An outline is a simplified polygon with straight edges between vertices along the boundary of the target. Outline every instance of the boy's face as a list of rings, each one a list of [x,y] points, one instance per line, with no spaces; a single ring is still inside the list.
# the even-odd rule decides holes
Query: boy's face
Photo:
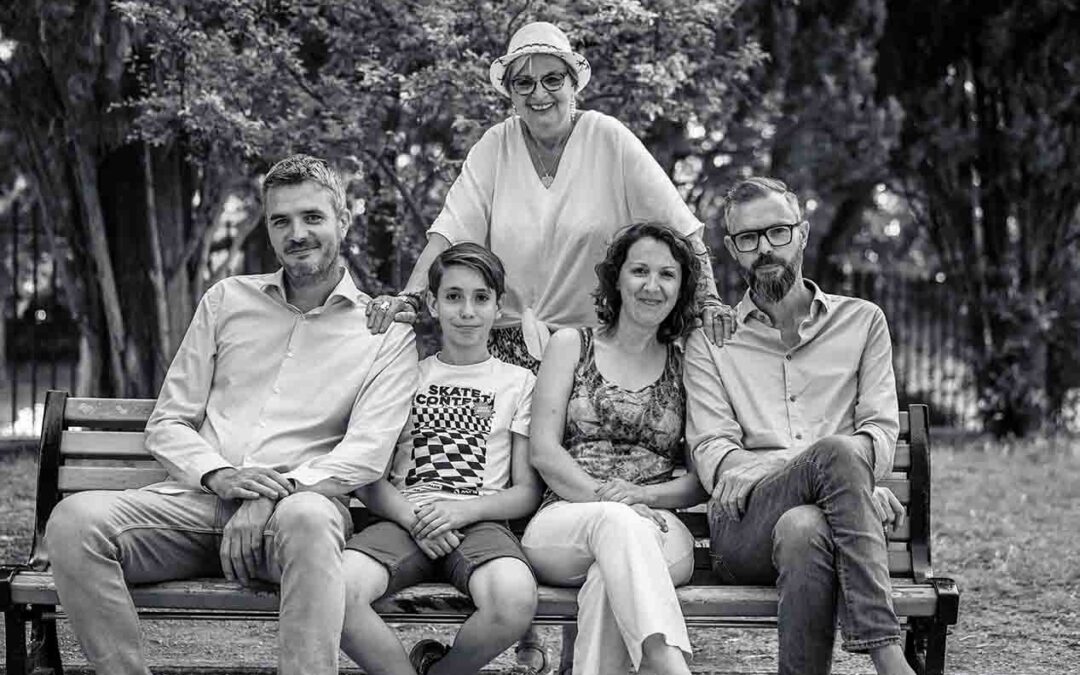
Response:
[[[488,336],[495,320],[501,313],[494,289],[488,286],[482,275],[474,269],[459,265],[451,265],[444,271],[437,295],[428,292],[429,312],[440,322],[444,349],[474,349],[480,346],[486,347]]]

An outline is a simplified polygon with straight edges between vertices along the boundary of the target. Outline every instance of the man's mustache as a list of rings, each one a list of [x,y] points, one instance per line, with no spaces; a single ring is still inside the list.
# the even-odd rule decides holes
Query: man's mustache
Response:
[[[286,254],[295,252],[318,247],[320,243],[316,240],[307,240],[300,242],[294,242],[287,244],[284,250]]]
[[[752,264],[751,269],[755,271],[759,268],[768,265],[779,265],[787,267],[787,263],[783,260],[770,253],[767,253],[762,255]]]

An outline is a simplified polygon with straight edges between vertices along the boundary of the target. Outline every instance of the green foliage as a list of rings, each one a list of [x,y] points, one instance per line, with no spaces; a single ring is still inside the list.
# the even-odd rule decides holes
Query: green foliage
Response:
[[[1080,77],[1080,53],[1074,48],[1080,39],[1080,9],[1073,3],[1006,0],[984,3],[891,0],[885,36],[881,43],[883,92],[897,97],[906,112],[902,148],[893,155],[895,184],[907,197],[930,234],[946,268],[961,280],[973,311],[970,315],[978,385],[985,424],[998,433],[1027,433],[1053,417],[1062,397],[1053,391],[1050,363],[1074,361],[1080,349],[1075,332],[1070,338],[1052,337],[1052,327],[1075,301],[1075,286],[1068,285],[1080,238]],[[1053,355],[1053,349],[1066,349],[1066,355]]]
[[[194,147],[233,157],[241,169],[254,175],[285,154],[302,151],[331,157],[353,174],[349,192],[361,207],[353,256],[362,278],[400,284],[465,154],[485,129],[509,114],[509,105],[486,82],[489,62],[502,53],[511,33],[529,20],[547,19],[566,27],[574,44],[586,54],[594,68],[594,80],[583,96],[582,107],[609,111],[646,138],[657,129],[681,138],[690,119],[722,134],[736,110],[735,102],[752,93],[748,72],[764,58],[754,42],[743,40],[731,27],[736,0],[705,2],[674,0],[653,3],[598,1],[567,3],[442,1],[393,5],[213,0],[197,3],[126,1],[114,6],[141,33],[147,47],[136,62],[144,87],[128,104],[137,115],[136,134],[156,144],[183,134]]]

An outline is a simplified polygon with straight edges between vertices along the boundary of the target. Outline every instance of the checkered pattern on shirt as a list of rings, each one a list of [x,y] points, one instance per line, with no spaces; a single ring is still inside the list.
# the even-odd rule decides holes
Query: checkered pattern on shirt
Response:
[[[476,415],[471,404],[457,406],[414,406],[413,465],[406,474],[405,485],[409,487],[422,483],[435,484],[456,492],[479,492],[484,480],[484,472],[486,457],[486,438],[490,431],[493,414],[482,418]]]

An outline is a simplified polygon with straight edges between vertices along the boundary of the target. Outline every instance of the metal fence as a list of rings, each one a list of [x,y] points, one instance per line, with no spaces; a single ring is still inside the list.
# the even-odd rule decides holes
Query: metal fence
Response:
[[[57,279],[53,248],[40,223],[38,210],[31,201],[14,201],[0,222],[0,272],[2,309],[0,316],[0,353],[3,357],[0,392],[0,438],[35,436],[40,430],[45,391],[51,388],[74,390],[78,350],[77,329],[63,301],[63,290]]]

